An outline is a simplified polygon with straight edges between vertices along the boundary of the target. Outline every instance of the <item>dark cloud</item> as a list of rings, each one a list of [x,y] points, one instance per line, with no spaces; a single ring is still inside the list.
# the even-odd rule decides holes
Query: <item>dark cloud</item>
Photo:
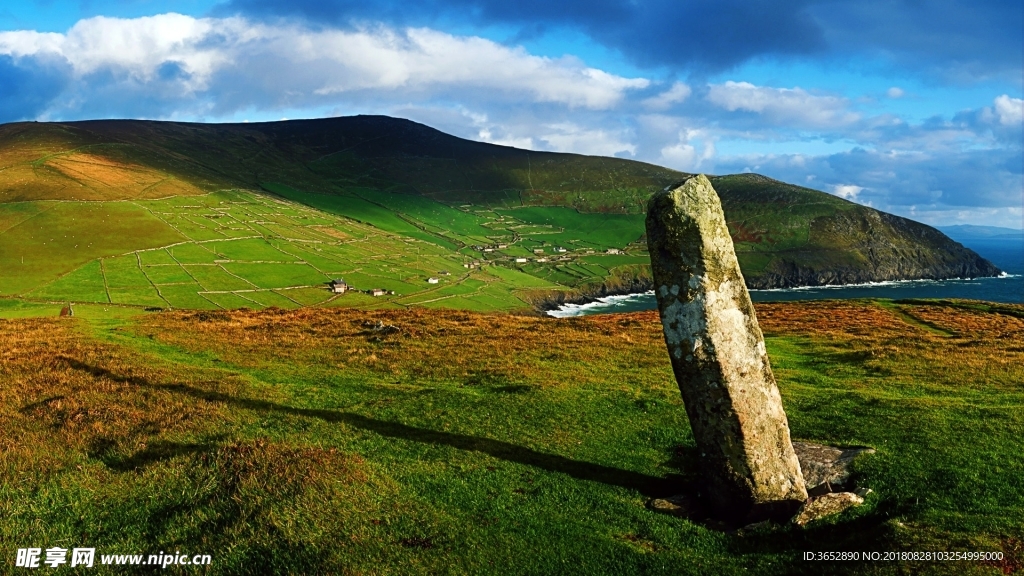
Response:
[[[344,25],[369,20],[404,25],[435,24],[455,20],[478,24],[500,24],[517,26],[525,37],[550,30],[568,27],[580,29],[599,42],[616,49],[638,62],[648,65],[679,65],[700,70],[724,68],[759,55],[808,54],[825,48],[820,28],[805,11],[808,0],[784,0],[770,3],[739,0],[680,2],[661,0],[640,3],[620,0],[571,0],[560,2],[545,0],[527,0],[516,2],[497,0],[430,0],[414,3],[387,0],[371,3],[348,0],[233,0],[218,11],[223,14],[239,12],[252,16],[299,16],[311,22]]]
[[[382,21],[399,25],[435,25],[454,22],[475,25],[497,24],[516,27],[524,37],[568,27],[577,29],[642,65],[665,66],[696,72],[719,71],[758,57],[822,57],[877,56],[899,67],[908,65],[947,80],[960,81],[1013,76],[1020,82],[1022,5],[1020,1],[914,0],[700,0],[693,1],[573,0],[554,2],[547,0],[429,0],[413,3],[388,0],[365,2],[350,0],[231,0],[217,11],[222,14],[237,13],[260,17],[299,17],[315,24],[347,25],[367,21]]]
[[[1019,0],[931,0],[924,2],[917,0],[837,0],[818,3],[809,10],[822,25],[834,50],[841,53],[852,54],[873,53],[892,60],[896,66],[925,69],[935,77],[954,82],[981,80],[995,77],[1020,83],[1024,37],[1024,4]]]
[[[52,101],[66,88],[68,75],[67,66],[59,62],[47,61],[43,59],[29,57],[17,59],[4,55],[0,55],[0,123],[14,121],[33,119],[50,106]]]

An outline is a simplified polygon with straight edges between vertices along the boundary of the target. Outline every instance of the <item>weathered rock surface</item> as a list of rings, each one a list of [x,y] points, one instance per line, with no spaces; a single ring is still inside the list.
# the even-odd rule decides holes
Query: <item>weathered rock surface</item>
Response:
[[[850,466],[855,458],[862,454],[876,452],[871,448],[852,448],[842,449],[818,444],[803,442],[793,442],[793,446],[799,460],[808,493],[811,497],[832,492],[838,492],[847,487],[850,474]]]
[[[840,513],[852,507],[862,504],[864,500],[861,496],[850,492],[834,492],[811,498],[802,506],[792,520],[793,524],[803,525],[826,516]]]
[[[735,254],[718,196],[705,176],[697,175],[650,198],[646,226],[657,300],[669,355],[707,475],[704,482],[715,514],[723,518],[750,521],[767,517],[790,516],[807,498],[805,483],[790,438],[788,424],[754,311]]]

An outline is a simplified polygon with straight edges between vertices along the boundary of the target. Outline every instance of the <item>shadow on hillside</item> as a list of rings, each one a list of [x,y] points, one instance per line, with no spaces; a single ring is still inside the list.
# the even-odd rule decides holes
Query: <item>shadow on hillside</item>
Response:
[[[355,413],[291,407],[263,400],[241,398],[180,384],[155,384],[142,377],[118,375],[104,368],[94,366],[66,357],[59,357],[74,369],[87,372],[95,376],[142,387],[172,391],[205,401],[218,402],[260,412],[273,412],[315,418],[334,423],[341,423],[392,438],[429,444],[450,446],[462,450],[479,452],[506,461],[531,466],[581,479],[629,489],[649,497],[663,497],[679,493],[685,484],[681,475],[658,477],[603,465],[575,460],[559,455],[542,452],[503,441],[469,435],[432,430],[389,421],[379,420]],[[115,464],[120,469],[150,462],[151,458],[167,457],[177,451],[173,446],[132,457],[132,462]],[[181,446],[181,453],[203,449],[198,446]]]

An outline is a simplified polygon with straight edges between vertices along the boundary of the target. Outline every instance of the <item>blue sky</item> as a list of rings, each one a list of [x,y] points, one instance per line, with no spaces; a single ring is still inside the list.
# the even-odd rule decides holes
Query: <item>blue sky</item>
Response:
[[[626,157],[693,172],[720,174],[751,171],[818,189],[934,225],[965,223],[1023,227],[1024,10],[1020,1],[912,0],[719,0],[715,1],[637,0],[423,0],[419,2],[348,0],[25,0],[0,7],[0,121],[138,118],[215,122],[272,120],[370,113],[410,118],[462,137],[535,149]]]

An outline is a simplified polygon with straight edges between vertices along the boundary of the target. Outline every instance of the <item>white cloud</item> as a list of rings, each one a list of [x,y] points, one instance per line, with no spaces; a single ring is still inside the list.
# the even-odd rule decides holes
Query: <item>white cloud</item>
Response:
[[[539,140],[547,143],[547,149],[558,152],[569,152],[589,155],[610,156],[627,154],[631,156],[636,153],[636,145],[630,141],[629,136],[620,132],[601,129],[591,129],[572,123],[555,123],[540,127],[546,134],[539,136]]]
[[[994,110],[1000,124],[1007,126],[1017,125],[1024,122],[1024,99],[1012,98],[1004,94],[994,99]]]
[[[905,94],[904,90],[898,87],[890,87],[886,92],[886,94],[889,98],[896,99],[903,97]]]
[[[714,143],[705,131],[696,129],[687,129],[679,131],[677,141],[661,148],[657,163],[686,172],[696,173],[708,168],[716,153]]]
[[[642,100],[642,104],[652,110],[660,111],[665,110],[676,104],[683,102],[691,95],[692,89],[687,85],[680,82],[675,82],[669,89],[656,96]]]
[[[835,127],[849,124],[858,120],[860,116],[847,110],[847,99],[833,96],[819,96],[811,94],[800,88],[775,88],[759,86],[746,82],[727,81],[723,84],[710,85],[707,98],[711,103],[728,111],[744,111],[757,113],[776,123],[799,126],[822,127]]]
[[[831,192],[835,195],[850,201],[857,201],[859,193],[865,189],[863,187],[854,185],[834,185]]]
[[[0,53],[20,57],[44,54],[63,57],[70,65],[76,80],[88,86],[89,75],[104,71],[142,93],[151,88],[166,96],[169,86],[178,88],[178,98],[220,88],[233,94],[231,101],[236,107],[327,103],[352,92],[416,92],[431,94],[459,91],[480,91],[508,98],[592,109],[608,109],[620,103],[630,90],[648,87],[648,79],[622,77],[593,68],[572,57],[555,59],[531,55],[522,48],[510,48],[480,37],[457,36],[425,28],[395,29],[382,26],[351,31],[326,28],[312,29],[293,24],[259,24],[240,18],[197,18],[174,13],[134,19],[97,17],[79,21],[65,34],[39,33],[30,31],[0,32]]]

